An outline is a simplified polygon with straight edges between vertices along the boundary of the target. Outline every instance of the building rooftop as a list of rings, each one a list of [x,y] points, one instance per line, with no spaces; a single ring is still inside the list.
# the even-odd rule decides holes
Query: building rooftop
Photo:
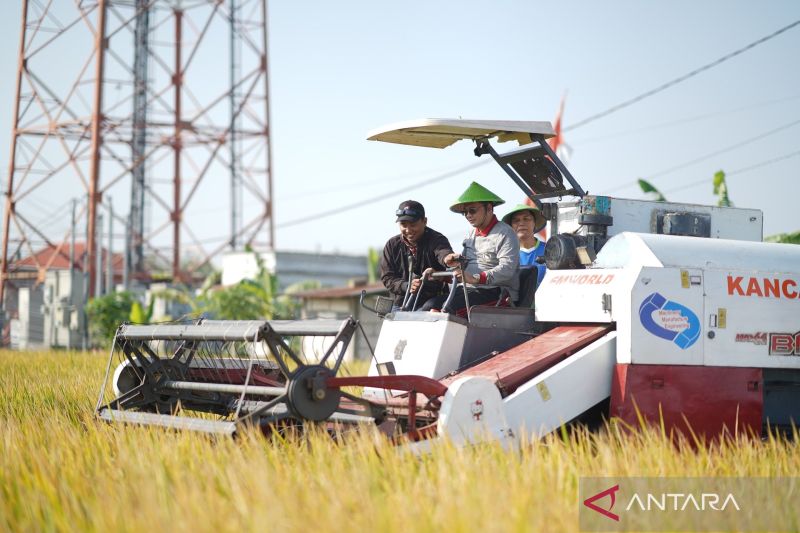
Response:
[[[292,295],[302,299],[326,299],[345,298],[358,297],[363,289],[369,295],[387,292],[387,290],[382,283],[378,283],[365,284],[352,287],[341,287],[325,288],[299,292]]]
[[[68,242],[50,245],[16,261],[9,261],[9,271],[22,270],[59,269],[69,269],[70,246]],[[83,270],[83,263],[86,246],[85,242],[75,242],[75,268]],[[122,273],[124,265],[124,255],[120,253],[112,253],[112,268],[115,274]],[[104,269],[108,253],[106,249],[101,249],[103,265]]]

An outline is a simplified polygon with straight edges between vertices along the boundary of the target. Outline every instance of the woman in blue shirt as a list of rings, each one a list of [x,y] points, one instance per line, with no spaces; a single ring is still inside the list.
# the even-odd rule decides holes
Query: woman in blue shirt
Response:
[[[519,204],[502,218],[503,222],[511,226],[519,239],[520,247],[520,268],[537,267],[537,287],[542,281],[546,270],[545,265],[536,262],[536,258],[544,255],[545,243],[537,238],[536,233],[546,226],[546,219],[537,207]]]

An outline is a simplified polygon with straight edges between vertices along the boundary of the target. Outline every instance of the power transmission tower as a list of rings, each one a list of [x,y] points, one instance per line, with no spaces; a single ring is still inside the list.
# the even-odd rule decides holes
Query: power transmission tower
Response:
[[[88,198],[78,215],[86,232],[87,256],[80,266],[88,271],[88,285],[93,295],[97,275],[96,257],[100,252],[97,209],[105,196],[114,196],[116,228],[126,228],[130,277],[144,279],[160,271],[177,282],[193,280],[214,256],[228,247],[249,244],[256,249],[272,249],[274,244],[268,80],[266,0],[104,0],[73,2],[39,2],[23,0],[10,159],[3,225],[0,301],[12,270],[8,259],[23,252],[35,257],[35,247],[51,246],[57,254],[68,258],[69,220],[49,220],[46,213],[79,194]],[[221,213],[230,210],[231,232],[219,235]],[[41,277],[53,261],[35,264]]]

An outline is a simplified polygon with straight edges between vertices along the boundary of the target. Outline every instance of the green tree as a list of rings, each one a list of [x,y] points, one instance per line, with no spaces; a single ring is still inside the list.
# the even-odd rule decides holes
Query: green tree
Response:
[[[127,291],[121,291],[94,298],[89,301],[85,308],[87,315],[91,344],[95,346],[110,345],[117,329],[121,324],[129,320],[134,302],[138,303],[134,295]]]
[[[781,243],[796,244],[800,244],[800,231],[796,231],[791,233],[783,233],[769,236],[764,239],[765,242]]]
[[[376,283],[379,277],[380,265],[380,255],[379,251],[369,246],[367,256],[368,280],[369,283]]]
[[[271,318],[274,314],[275,308],[271,282],[265,285],[255,280],[243,280],[238,283],[229,287],[221,288],[212,288],[200,294],[196,301],[197,309],[202,314],[206,314],[217,319],[228,320],[246,320],[266,318]]]
[[[152,296],[146,310],[138,300],[133,301],[129,315],[129,322],[133,324],[147,324],[151,322],[154,308],[155,299]]]
[[[293,319],[299,314],[300,304],[294,293],[314,289],[320,286],[319,281],[304,281],[289,286],[283,294],[278,294],[277,278],[268,271],[260,256],[253,251],[258,270],[253,279],[246,279],[227,287],[220,287],[221,276],[219,272],[213,272],[208,276],[194,297],[188,288],[173,288],[158,292],[154,296],[167,300],[188,304],[192,310],[191,314],[195,316],[205,315],[217,319],[228,320]]]

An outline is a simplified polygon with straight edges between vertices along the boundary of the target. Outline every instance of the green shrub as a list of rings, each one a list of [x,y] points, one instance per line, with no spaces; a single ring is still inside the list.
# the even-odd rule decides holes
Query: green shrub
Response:
[[[137,300],[131,292],[121,291],[94,298],[89,301],[85,309],[87,314],[90,339],[90,343],[94,346],[108,346],[112,341],[116,330],[120,324],[129,321],[132,307]]]

